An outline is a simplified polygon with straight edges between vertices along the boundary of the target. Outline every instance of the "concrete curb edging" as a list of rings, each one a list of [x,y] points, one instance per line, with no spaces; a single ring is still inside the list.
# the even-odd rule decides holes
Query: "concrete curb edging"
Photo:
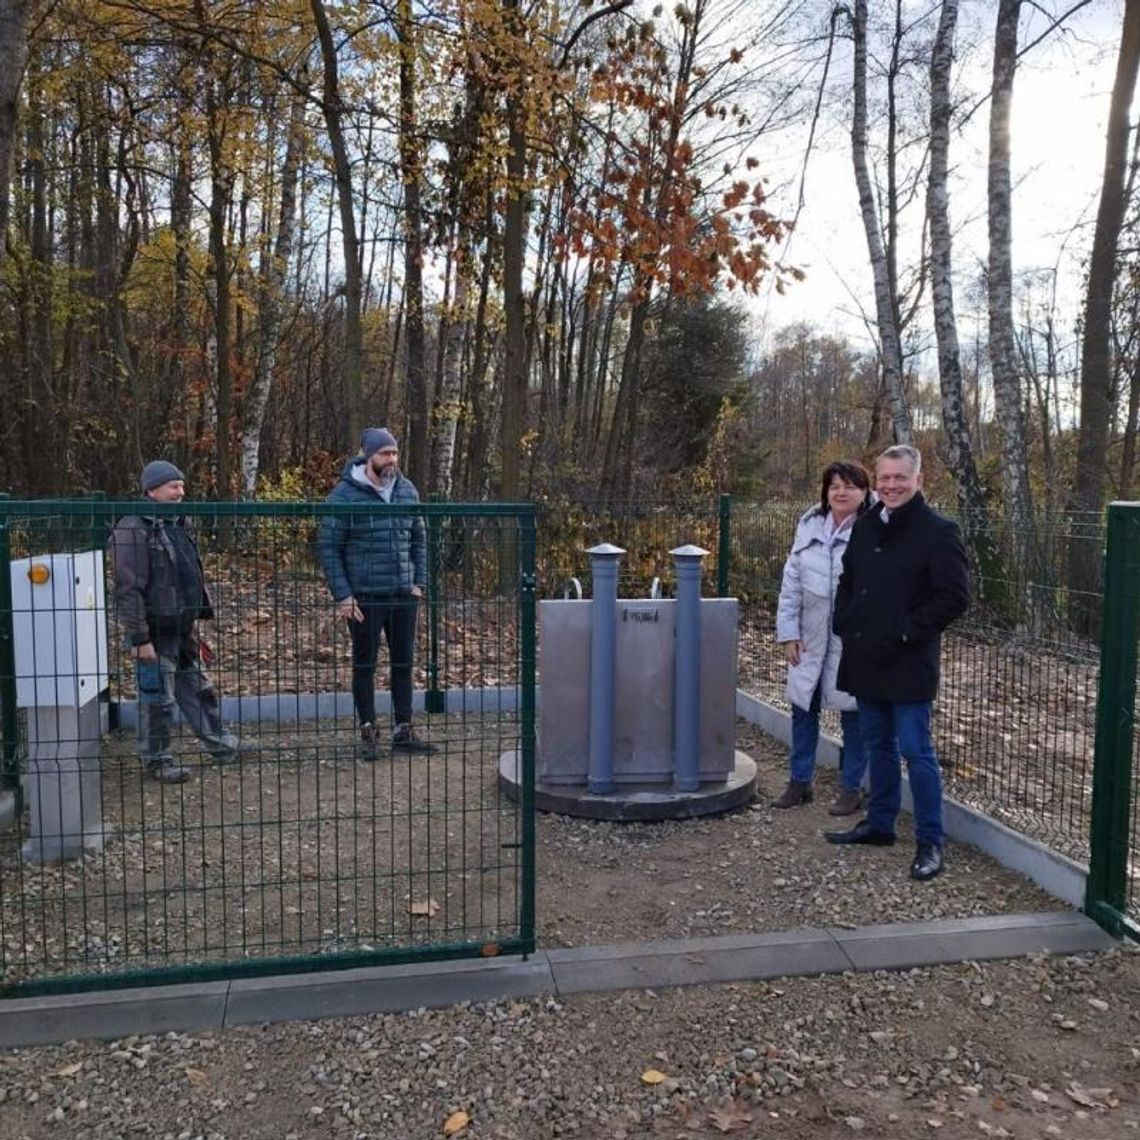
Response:
[[[1021,834],[974,808],[948,797],[944,797],[943,820],[945,834],[954,841],[975,847],[993,858],[1003,866],[1022,875],[1059,900],[1075,908],[1083,907],[1086,893],[1087,867],[1031,838]],[[737,715],[783,743],[790,744],[790,714],[737,689]],[[816,761],[827,767],[837,767],[839,760],[839,741],[821,734]],[[912,813],[912,801],[908,779],[905,770],[902,775],[902,810]]]
[[[169,1032],[197,1032],[298,1019],[357,1016],[474,1002],[573,994],[895,969],[1045,953],[1073,954],[1107,950],[1117,943],[1088,918],[1072,911],[885,925],[851,930],[833,928],[541,951],[527,959],[511,958],[376,967],[249,979],[0,1000],[0,1049],[22,1048],[83,1039],[110,1039]]]

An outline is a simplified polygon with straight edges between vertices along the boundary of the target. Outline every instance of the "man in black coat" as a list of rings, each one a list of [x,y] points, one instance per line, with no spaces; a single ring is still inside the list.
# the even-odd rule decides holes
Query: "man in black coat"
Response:
[[[861,729],[869,761],[870,793],[867,816],[850,830],[824,833],[830,843],[893,846],[901,793],[901,756],[906,758],[914,808],[916,850],[910,877],[926,882],[943,870],[942,793],[940,771],[930,729],[932,704],[938,690],[941,632],[968,608],[970,570],[958,525],[928,507],[922,494],[921,455],[915,448],[901,444],[887,449],[876,462],[876,488],[880,502],[857,521],[845,553],[832,626],[843,642],[838,677],[839,687],[857,697]]]

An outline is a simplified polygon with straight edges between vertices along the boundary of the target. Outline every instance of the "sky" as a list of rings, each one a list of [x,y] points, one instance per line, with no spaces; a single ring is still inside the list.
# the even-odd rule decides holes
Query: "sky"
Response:
[[[1074,17],[1066,31],[1056,32],[1021,58],[1015,82],[1012,127],[1014,272],[1058,266],[1059,306],[1067,323],[1079,312],[1081,260],[1090,246],[1103,168],[1106,121],[1124,7],[1118,0],[1096,0]],[[870,347],[866,321],[874,315],[873,288],[851,159],[848,98],[822,125],[808,165],[804,207],[785,259],[805,271],[808,277],[781,296],[769,288],[751,302],[760,348],[781,328],[802,319]],[[984,304],[975,290],[987,253],[986,187],[989,105],[985,100],[964,128],[951,136],[951,217],[955,232],[956,298],[962,323],[984,317]],[[993,3],[964,3],[955,64],[955,96],[972,106],[988,91],[992,65]],[[793,204],[807,138],[800,134],[785,136],[762,157],[781,201]],[[924,188],[908,211],[903,263],[917,264],[925,195]],[[839,99],[850,89],[850,41],[837,45],[833,71],[833,91]],[[1025,44],[1045,31],[1047,21],[1027,4],[1023,10],[1019,43]]]

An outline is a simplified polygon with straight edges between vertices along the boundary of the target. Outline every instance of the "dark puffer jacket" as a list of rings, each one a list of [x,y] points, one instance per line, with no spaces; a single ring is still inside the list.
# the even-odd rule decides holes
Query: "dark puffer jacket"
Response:
[[[418,515],[399,512],[392,508],[419,503],[419,495],[414,485],[402,474],[398,474],[389,504],[371,483],[357,481],[354,470],[363,468],[364,459],[358,458],[349,462],[326,501],[338,503],[371,503],[376,509],[366,514],[323,518],[317,538],[318,553],[334,602],[359,596],[394,597],[409,595],[415,585],[423,590],[426,584],[426,544],[424,520]]]
[[[114,589],[117,617],[124,634],[132,645],[144,645],[159,633],[187,633],[195,620],[209,620],[213,614],[193,536],[182,518],[135,515],[122,518],[113,529],[109,542],[114,572]],[[172,527],[182,527],[194,551],[201,587],[201,602],[187,611]]]
[[[937,694],[942,631],[966,610],[969,603],[969,571],[967,558],[958,525],[929,508],[920,492],[902,507],[892,512],[887,523],[882,520],[883,503],[877,504],[856,522],[843,559],[843,569],[837,591],[832,629],[843,641],[837,684],[855,697],[894,702],[932,701]]]

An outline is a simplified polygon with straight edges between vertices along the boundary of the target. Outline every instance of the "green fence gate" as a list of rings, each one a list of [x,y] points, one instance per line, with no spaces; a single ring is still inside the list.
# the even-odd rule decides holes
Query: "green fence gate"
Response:
[[[82,660],[101,649],[88,641],[100,588],[66,582],[67,553],[104,551],[110,527],[141,504],[87,500],[16,502],[0,498],[0,796],[10,818],[0,829],[0,992],[16,995],[344,967],[386,962],[530,952],[534,949],[535,519],[529,505],[183,504],[152,509],[157,516],[187,516],[197,534],[215,618],[201,627],[224,714],[249,749],[234,764],[215,766],[186,726],[176,728],[176,757],[192,774],[185,784],[150,780],[139,763],[134,726],[138,721],[133,660],[117,635],[111,567],[105,566],[107,611],[98,699],[101,742],[78,787],[85,829],[95,821],[103,830],[79,858],[40,862],[24,855],[58,821],[33,817],[43,789],[70,761],[28,746],[29,715],[38,715],[86,670],[59,647],[67,626],[79,622]],[[414,662],[418,729],[436,746],[433,755],[409,755],[382,748],[376,763],[363,762],[351,702],[351,645],[344,621],[337,619],[316,554],[315,538],[322,521],[350,516],[359,524],[384,513],[423,520],[430,580],[419,614]],[[522,786],[518,804],[499,792],[499,758],[521,753]],[[381,721],[386,719],[388,656],[382,645],[376,677]],[[62,740],[59,757],[76,750]]]

